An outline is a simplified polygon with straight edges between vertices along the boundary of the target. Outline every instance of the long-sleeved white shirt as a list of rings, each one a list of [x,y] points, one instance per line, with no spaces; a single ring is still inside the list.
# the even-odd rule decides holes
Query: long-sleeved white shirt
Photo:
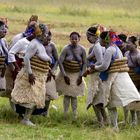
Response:
[[[21,58],[23,58],[23,56],[25,53],[28,46],[30,42],[30,40],[29,42],[26,38],[22,38],[24,39],[21,39],[18,41],[17,42],[14,46],[11,46],[13,47],[9,50],[8,55],[8,61],[9,63],[14,62],[16,61],[15,57],[15,53],[16,55],[18,52],[18,56]]]
[[[16,44],[16,42],[23,38],[24,38],[23,33],[18,33],[20,34],[15,35],[12,39],[11,43],[10,48]]]
[[[8,53],[8,45],[6,39],[2,38],[0,40],[1,41],[0,46],[0,56],[6,56]]]
[[[103,60],[101,65],[95,65],[95,69],[99,71],[104,71],[108,69],[111,63],[112,59],[113,56],[116,55],[116,59],[122,58],[123,56],[121,50],[116,46],[111,46],[107,48],[104,55]],[[117,55],[116,53],[117,50]]]
[[[30,74],[32,74],[31,63],[30,65],[30,60],[34,55],[40,58],[41,60],[46,61],[50,61],[51,63],[51,59],[46,52],[45,48],[37,39],[33,39],[29,44],[29,46],[28,46],[25,54],[24,61],[26,71]]]

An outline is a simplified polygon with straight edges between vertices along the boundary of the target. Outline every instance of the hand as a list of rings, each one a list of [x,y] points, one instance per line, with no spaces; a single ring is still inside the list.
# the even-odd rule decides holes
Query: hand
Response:
[[[54,74],[53,73],[52,76],[55,81],[56,76]]]
[[[87,77],[88,74],[90,74],[90,69],[88,68],[83,75],[85,77]]]
[[[51,75],[52,77],[51,72],[51,71],[48,72],[48,73],[46,82],[51,81]]]
[[[55,75],[49,70],[46,82],[51,81],[52,76],[55,81]]]
[[[20,69],[19,65],[15,62],[13,62],[13,64],[15,67],[15,71],[19,72],[20,70]]]
[[[29,78],[28,76],[29,80],[29,83],[32,85],[36,84],[35,83],[35,76],[33,74],[29,74]]]
[[[20,70],[19,66],[16,66],[15,69],[18,73]]]
[[[90,67],[91,69],[95,69],[95,65],[93,63]]]
[[[70,85],[70,80],[68,76],[64,76],[65,83],[68,85]]]
[[[6,68],[3,68],[1,71],[1,76],[0,74],[1,78],[3,78],[5,74]]]
[[[77,85],[79,86],[82,82],[82,76],[79,76],[77,80]]]
[[[88,73],[87,74],[87,70],[86,70],[83,75],[85,77],[87,77]]]

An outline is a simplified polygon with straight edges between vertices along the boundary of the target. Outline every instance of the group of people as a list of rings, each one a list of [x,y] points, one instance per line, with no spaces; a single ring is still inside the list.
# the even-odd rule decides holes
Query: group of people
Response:
[[[87,40],[91,45],[87,55],[84,47],[80,43],[80,34],[77,32],[71,32],[69,37],[70,43],[64,47],[59,58],[55,44],[51,41],[52,33],[45,24],[39,23],[38,16],[32,15],[29,20],[25,31],[16,35],[12,40],[10,46],[8,44],[4,38],[6,35],[8,29],[7,25],[7,21],[3,18],[0,19],[0,96],[9,98],[9,102],[13,110],[22,118],[21,122],[26,125],[35,126],[35,125],[30,119],[32,115],[40,114],[46,116],[48,115],[48,112],[50,101],[58,99],[58,95],[64,95],[63,105],[64,109],[64,116],[66,119],[70,103],[72,108],[74,118],[77,119],[77,108],[78,96],[84,96],[85,84],[84,78],[88,76],[90,77],[88,84],[88,92],[86,104],[87,109],[93,107],[100,126],[105,126],[109,121],[113,128],[113,129],[118,131],[118,123],[117,116],[118,118],[117,107],[123,107],[124,111],[125,124],[128,120],[128,113],[130,109],[132,120],[132,124],[135,125],[140,121],[140,115],[139,108],[135,109],[135,107],[139,105],[140,97],[139,91],[140,89],[140,52],[137,48],[137,43],[136,45],[137,38],[133,36],[128,37],[124,34],[117,35],[113,30],[104,30],[104,28],[98,25],[88,28],[86,34]],[[105,108],[108,108],[109,118]],[[56,70],[58,66],[60,70]]]

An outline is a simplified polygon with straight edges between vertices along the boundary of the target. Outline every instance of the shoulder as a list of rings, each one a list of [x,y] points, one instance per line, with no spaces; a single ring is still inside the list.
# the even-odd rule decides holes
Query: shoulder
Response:
[[[98,41],[96,44],[95,42],[95,47],[100,47],[101,48],[102,47]]]
[[[34,40],[31,40],[30,44],[42,44],[36,39],[32,39]]]
[[[4,38],[0,39],[4,42],[7,42],[6,38]]]
[[[79,44],[78,47],[80,47],[81,50],[85,51],[85,47],[83,45]]]
[[[102,52],[102,47],[98,41],[94,46],[94,50],[97,50]]]
[[[124,56],[127,57],[128,57],[129,53],[129,51],[128,51],[126,52],[125,52]]]
[[[11,39],[13,40],[17,40],[22,38],[23,37],[23,33],[20,33],[16,35]]]
[[[137,58],[140,59],[140,51],[138,51]]]
[[[7,47],[8,47],[8,43],[6,39],[4,38],[1,39],[1,40],[4,46]]]
[[[70,49],[70,45],[66,45],[63,47],[63,51],[66,51]]]
[[[56,48],[56,44],[54,42],[50,42],[50,44],[49,45],[54,48]]]
[[[27,43],[28,45],[29,41],[25,38],[27,37],[25,37],[16,42],[18,43],[23,45],[23,44]]]
[[[29,47],[27,48],[31,48],[30,47],[35,49],[36,48],[40,47],[40,45],[42,45],[37,39],[33,39],[30,43],[29,41]]]
[[[102,48],[103,55],[105,53],[106,49],[107,48],[103,47]]]
[[[112,54],[116,51],[115,47],[111,46],[107,48],[105,52],[106,53]]]

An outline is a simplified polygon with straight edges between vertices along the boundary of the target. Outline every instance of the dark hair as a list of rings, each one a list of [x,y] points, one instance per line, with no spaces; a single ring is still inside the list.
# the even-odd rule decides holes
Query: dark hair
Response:
[[[52,34],[50,30],[48,33],[49,36],[52,36]]]
[[[70,37],[75,34],[76,35],[80,38],[81,37],[79,33],[77,32],[72,32],[69,37]]]
[[[120,39],[124,42],[126,42],[127,36],[124,34],[120,34],[118,35],[119,39]]]
[[[0,21],[0,26],[1,26],[5,25],[4,22]]]
[[[105,31],[100,34],[100,38],[104,40],[106,37],[108,33],[108,31]]]
[[[88,27],[87,33],[93,35],[95,35],[97,30],[97,27],[90,27],[89,29]]]
[[[135,44],[137,40],[138,39],[134,36],[132,36],[128,38],[133,44]]]
[[[46,25],[41,23],[39,25],[40,30],[41,28],[42,33],[48,32],[46,31],[48,30]]]

